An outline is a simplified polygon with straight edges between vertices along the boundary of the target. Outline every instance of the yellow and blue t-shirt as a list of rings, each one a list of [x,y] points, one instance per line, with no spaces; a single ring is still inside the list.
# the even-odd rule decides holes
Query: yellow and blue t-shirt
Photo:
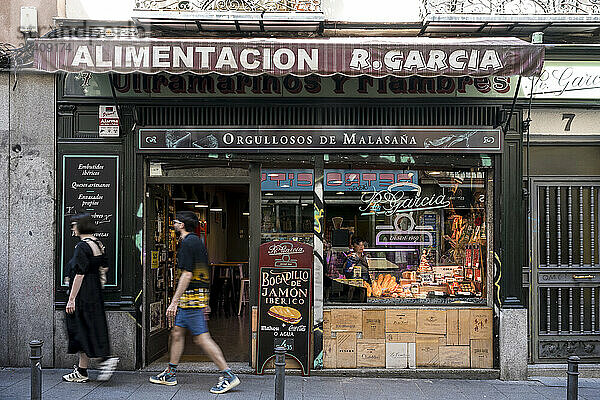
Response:
[[[203,308],[209,305],[210,281],[210,270],[207,251],[205,246],[199,237],[194,233],[189,233],[182,241],[181,246],[177,254],[177,258],[178,268],[187,271],[192,272],[192,278],[187,289],[181,297],[179,303],[179,308]]]

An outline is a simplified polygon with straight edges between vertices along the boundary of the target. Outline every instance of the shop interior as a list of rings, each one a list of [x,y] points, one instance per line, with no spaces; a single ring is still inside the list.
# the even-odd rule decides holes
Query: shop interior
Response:
[[[352,185],[340,185],[340,190],[325,190],[325,229],[324,236],[326,267],[325,297],[327,302],[388,303],[407,301],[414,302],[452,303],[456,301],[485,302],[487,253],[486,175],[483,170],[472,169],[457,171],[415,170],[356,171],[332,171],[330,180],[339,178],[343,182],[361,179],[361,175],[370,174],[373,182],[394,180],[392,186],[351,191]],[[364,241],[364,253],[367,258],[369,280],[356,268],[348,264],[352,246],[351,238],[358,236]]]
[[[262,192],[261,239],[263,243],[273,240],[296,240],[312,245],[314,229],[322,229],[324,249],[324,301],[329,304],[341,303],[412,304],[447,304],[458,302],[485,304],[487,300],[488,229],[488,188],[485,168],[465,168],[450,170],[418,169],[393,169],[386,165],[379,169],[367,164],[363,170],[359,163],[337,162],[332,158],[325,166],[323,183],[324,197],[324,209],[318,210],[313,206],[314,174],[312,169],[262,169]],[[363,239],[368,268],[366,272],[348,265],[354,236]],[[313,217],[318,213],[319,217],[316,222]]]
[[[177,267],[177,252],[180,240],[173,227],[173,220],[178,211],[194,211],[197,215],[200,223],[195,233],[203,240],[208,250],[211,277],[210,292],[210,311],[208,326],[212,337],[220,346],[228,362],[249,362],[249,299],[250,285],[248,264],[249,244],[248,220],[249,210],[248,185],[153,184],[147,186],[146,205],[147,216],[146,243],[146,270],[147,336],[146,357],[148,363],[155,361],[168,362],[168,331],[165,313],[175,291],[179,275]],[[181,362],[204,362],[210,360],[188,336]]]

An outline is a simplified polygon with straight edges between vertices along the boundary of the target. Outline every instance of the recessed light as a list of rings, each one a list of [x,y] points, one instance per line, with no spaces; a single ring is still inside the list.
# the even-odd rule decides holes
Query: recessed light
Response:
[[[208,208],[208,205],[204,204],[196,204],[195,207],[198,208]]]
[[[272,192],[268,192],[263,195],[267,196],[273,196],[273,193]]]

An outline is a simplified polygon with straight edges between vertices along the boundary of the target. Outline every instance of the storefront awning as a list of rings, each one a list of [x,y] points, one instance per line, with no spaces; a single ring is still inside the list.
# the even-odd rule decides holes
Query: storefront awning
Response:
[[[432,77],[439,76],[530,76],[539,75],[543,66],[544,47],[513,38],[461,38],[445,39],[401,37],[391,38],[373,38],[358,38],[282,39],[278,38],[224,39],[88,39],[75,38],[34,39],[34,69],[50,72],[79,72],[156,73],[160,72],[205,74],[214,72],[227,75],[241,73],[250,75],[269,74],[276,76],[290,75],[303,76],[315,74],[324,76],[338,74],[350,76],[365,75],[376,77],[389,75],[401,77],[414,76]]]

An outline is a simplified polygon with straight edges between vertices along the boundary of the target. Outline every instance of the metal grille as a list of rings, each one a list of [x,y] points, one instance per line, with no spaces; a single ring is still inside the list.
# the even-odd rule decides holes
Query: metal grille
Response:
[[[534,227],[533,232],[534,246],[533,261],[534,285],[531,290],[535,298],[532,318],[537,345],[534,350],[537,360],[560,359],[573,355],[588,358],[600,358],[600,307],[600,216],[599,212],[600,182],[588,181],[579,182],[573,181],[534,185],[535,193],[533,212]]]
[[[451,126],[470,125],[489,126],[498,125],[500,107],[460,106],[439,106],[363,105],[302,105],[290,104],[282,105],[262,104],[258,105],[242,104],[233,105],[179,106],[143,106],[137,107],[139,125],[144,126],[290,126],[323,126],[334,125],[357,126],[425,126],[432,125]]]
[[[429,14],[504,14],[513,15],[536,14],[540,15],[559,14],[599,14],[598,0],[566,0],[562,1],[550,0],[422,0],[421,7],[421,15],[426,16]]]

